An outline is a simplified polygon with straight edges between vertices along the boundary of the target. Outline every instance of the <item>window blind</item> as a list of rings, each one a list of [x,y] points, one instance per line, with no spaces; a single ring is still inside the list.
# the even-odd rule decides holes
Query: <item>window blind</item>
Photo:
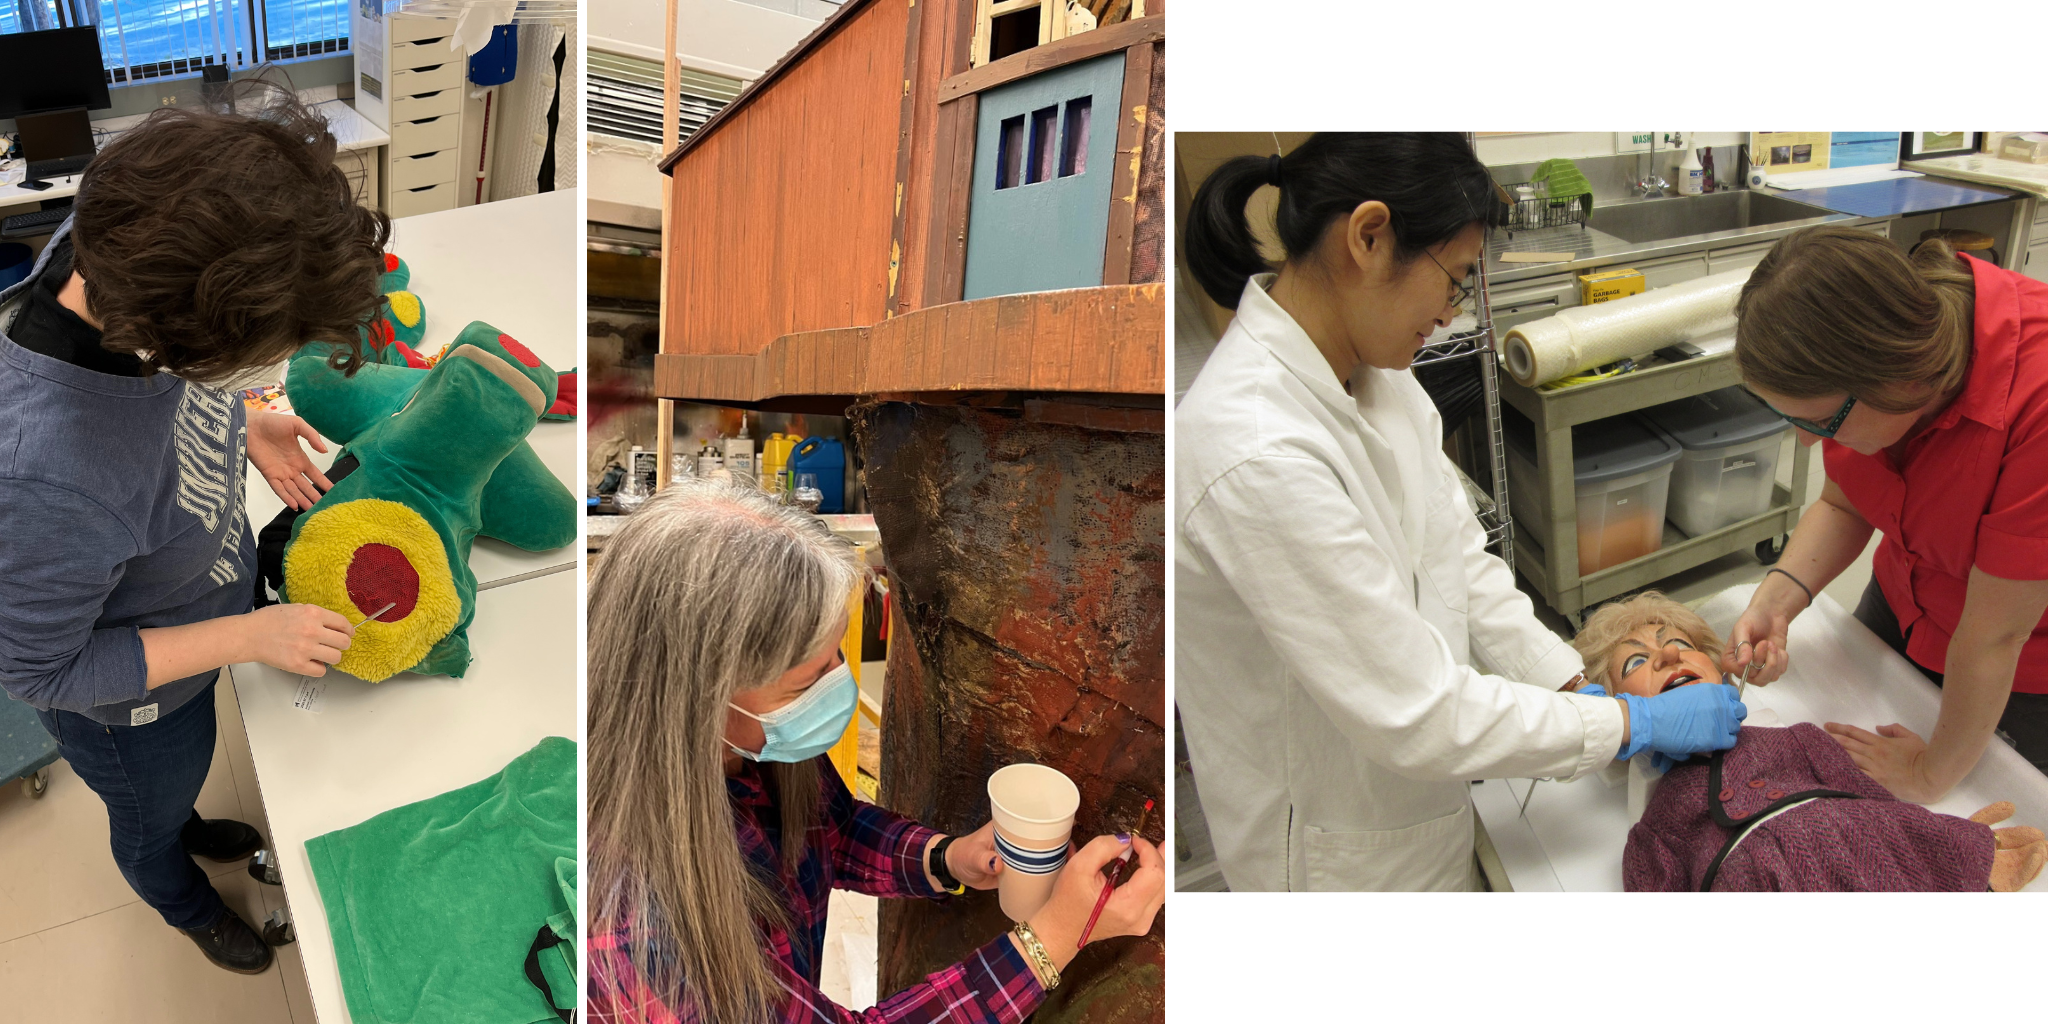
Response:
[[[98,32],[107,82],[115,87],[147,80],[196,74],[207,65],[223,65],[234,71],[262,63],[348,51],[350,0],[0,0],[0,34],[92,25]]]

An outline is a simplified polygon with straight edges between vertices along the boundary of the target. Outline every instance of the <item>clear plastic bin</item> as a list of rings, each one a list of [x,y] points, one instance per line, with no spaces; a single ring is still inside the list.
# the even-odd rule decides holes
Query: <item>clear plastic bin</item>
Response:
[[[1661,549],[1672,471],[1681,451],[1675,442],[1629,415],[1574,427],[1574,471],[1580,576],[1586,576]],[[1551,542],[1548,511],[1541,502],[1533,433],[1526,420],[1509,416],[1506,431],[1511,516],[1544,544]]]
[[[1701,536],[1764,513],[1770,509],[1777,468],[1790,425],[1742,389],[1732,387],[1645,410],[1641,416],[1684,450],[1673,471],[1667,514],[1673,525],[1690,537]]]

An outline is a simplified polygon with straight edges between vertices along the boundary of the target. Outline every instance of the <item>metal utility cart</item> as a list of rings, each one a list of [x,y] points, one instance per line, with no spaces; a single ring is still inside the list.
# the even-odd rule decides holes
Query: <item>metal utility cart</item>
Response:
[[[1663,546],[1659,550],[1585,576],[1580,576],[1572,427],[1739,384],[1732,351],[1640,369],[1601,381],[1552,392],[1522,386],[1511,378],[1498,382],[1503,399],[1535,425],[1539,499],[1548,511],[1548,536],[1535,536],[1531,529],[1514,532],[1515,565],[1547,603],[1579,626],[1586,608],[1730,553],[1753,550],[1766,563],[1775,561],[1805,505],[1811,448],[1794,443],[1790,489],[1773,483],[1771,506],[1763,513],[1690,539],[1665,522]]]
[[[32,798],[40,798],[46,791],[49,779],[48,767],[59,759],[56,742],[40,723],[33,708],[8,696],[0,695],[0,779],[19,778],[24,793]]]

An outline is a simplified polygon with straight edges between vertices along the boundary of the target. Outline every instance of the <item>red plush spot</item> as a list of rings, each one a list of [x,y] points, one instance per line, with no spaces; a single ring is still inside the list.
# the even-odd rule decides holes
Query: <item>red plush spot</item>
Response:
[[[370,343],[373,348],[380,349],[387,347],[395,341],[394,329],[389,319],[380,314],[370,323]]]
[[[519,342],[507,335],[501,333],[498,337],[499,343],[522,364],[528,367],[537,367],[541,361],[529,350]]]
[[[548,410],[547,415],[574,417],[578,413],[577,390],[577,370],[558,373],[558,396],[555,402]]]
[[[386,253],[384,256],[384,270],[386,273],[393,272],[398,269],[399,259],[394,254]]]
[[[391,343],[397,347],[400,353],[406,361],[406,365],[413,368],[427,369],[432,366],[425,357],[405,343],[394,339]]]
[[[396,547],[373,543],[357,548],[346,571],[346,586],[351,600],[363,615],[372,615],[387,605],[396,604],[390,610],[377,617],[377,621],[387,623],[403,619],[414,609],[419,595],[419,575],[402,553]]]

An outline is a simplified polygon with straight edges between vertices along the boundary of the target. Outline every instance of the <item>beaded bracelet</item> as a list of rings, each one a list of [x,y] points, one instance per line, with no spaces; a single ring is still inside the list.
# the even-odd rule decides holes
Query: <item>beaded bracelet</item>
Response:
[[[1027,923],[1019,922],[1013,930],[1025,950],[1028,960],[1034,963],[1046,991],[1050,992],[1059,986],[1060,976],[1041,942]]]

